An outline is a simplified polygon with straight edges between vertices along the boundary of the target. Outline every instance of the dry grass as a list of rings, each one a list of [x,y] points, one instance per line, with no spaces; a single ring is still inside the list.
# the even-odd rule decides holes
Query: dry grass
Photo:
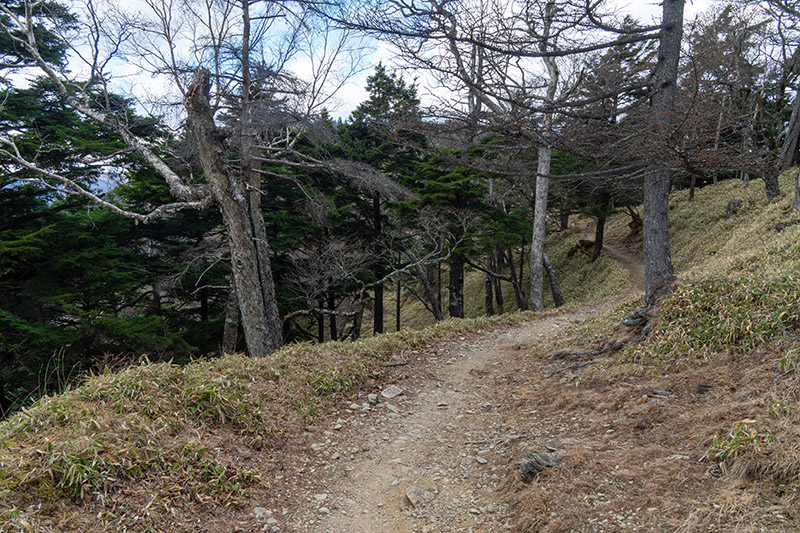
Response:
[[[480,329],[505,326],[533,318],[530,312],[471,320],[445,321],[421,331],[403,331],[351,343],[301,344],[289,345],[269,357],[252,358],[236,355],[182,366],[144,362],[121,372],[92,376],[77,388],[57,396],[45,398],[0,425],[0,532],[9,527],[42,531],[68,530],[97,531],[107,528],[139,531],[158,530],[190,507],[196,511],[211,503],[217,508],[236,507],[251,491],[270,484],[264,472],[275,467],[274,449],[284,449],[303,426],[338,401],[369,385],[381,362],[406,349]],[[76,513],[76,505],[93,511]]]
[[[672,195],[671,222],[673,253],[682,281],[680,287],[659,309],[654,330],[645,342],[627,348],[584,369],[559,374],[540,382],[523,400],[543,407],[541,417],[559,425],[579,416],[582,422],[569,436],[582,447],[572,455],[572,470],[561,476],[551,475],[542,481],[554,518],[526,516],[520,525],[538,531],[638,530],[647,531],[800,531],[796,509],[800,501],[800,384],[796,372],[800,350],[800,278],[800,214],[789,216],[791,172],[781,178],[786,194],[768,206],[758,181],[745,188],[736,181],[702,189],[691,204],[685,191]],[[641,303],[639,297],[633,295],[540,347],[532,354],[545,372],[564,364],[546,357],[557,347],[593,348],[624,333],[619,321]],[[628,237],[625,217],[616,217],[610,232],[615,240]],[[529,504],[523,497],[517,509],[542,507],[538,491],[532,491]],[[740,199],[739,213],[726,220],[724,211],[730,199]],[[605,493],[603,507],[587,503],[587,493]],[[653,395],[654,391],[668,391],[670,396]]]

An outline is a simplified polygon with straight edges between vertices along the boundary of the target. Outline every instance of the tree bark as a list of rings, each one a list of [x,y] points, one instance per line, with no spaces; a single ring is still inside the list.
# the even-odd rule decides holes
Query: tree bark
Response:
[[[796,91],[787,133],[783,143],[779,160],[778,169],[781,171],[788,169],[791,165],[798,148],[798,141],[800,138],[800,91]]]
[[[500,280],[496,278],[491,278],[494,285],[495,300],[497,305],[496,310],[497,314],[501,315],[504,314],[504,299]],[[493,259],[493,263],[496,267],[498,271],[502,271],[502,266],[504,262],[504,257],[502,249],[498,246],[496,246]],[[513,271],[513,266],[511,270]]]
[[[253,230],[258,272],[261,288],[261,294],[264,301],[265,321],[273,327],[268,328],[268,341],[272,350],[277,349],[282,343],[281,322],[278,309],[270,258],[271,253],[261,206],[261,179],[258,173],[251,170],[257,164],[253,158],[254,131],[252,123],[250,95],[251,87],[249,51],[250,47],[250,17],[249,10],[250,0],[241,0],[243,20],[243,44],[241,57],[242,77],[241,116],[241,130],[240,135],[242,160],[241,165],[243,181],[249,193],[249,202],[250,216]]]
[[[464,318],[464,263],[465,263],[463,255],[455,253],[451,255],[449,262],[449,289],[448,310],[450,318]]]
[[[382,283],[374,286],[374,306],[373,333],[384,333],[384,287]],[[381,257],[380,241],[382,230],[381,210],[380,195],[376,192],[373,197],[373,219],[374,241],[376,257]],[[382,263],[378,262],[375,266],[374,273],[377,279],[382,279],[385,275],[385,269]]]
[[[598,215],[597,219],[593,252],[591,258],[591,262],[596,261],[600,256],[603,247],[604,233],[604,229],[610,204],[611,196],[607,193],[603,193],[600,207],[601,211]]]
[[[517,277],[513,261],[513,252],[509,249],[507,252],[507,258],[510,268],[510,275],[512,286],[513,287],[518,309],[522,311],[527,309],[527,303],[524,297],[520,280],[522,279]],[[524,264],[524,260],[522,260],[520,265]],[[520,275],[523,273],[520,269]]]
[[[395,319],[396,317],[395,323],[396,331],[400,331],[401,323],[401,285],[400,276],[397,276],[396,296],[396,300]],[[398,261],[399,264],[399,258]]]
[[[792,213],[799,209],[800,209],[800,171],[799,169],[796,177],[795,184],[795,196],[793,205],[791,211]]]
[[[546,254],[543,254],[543,266],[548,277],[555,306],[558,307],[564,305],[564,300],[556,272],[549,258]]]
[[[644,241],[643,245],[645,277],[645,294],[647,303],[654,303],[662,293],[664,288],[674,280],[674,275],[671,260],[668,221],[670,178],[668,170],[661,165],[654,165],[649,168],[644,180]],[[668,138],[672,131],[672,116],[674,112],[679,58],[681,46],[684,0],[663,0],[662,30],[658,54],[658,64],[654,75],[655,91],[652,100],[651,123],[656,139],[656,150],[666,151]]]
[[[441,321],[444,317],[442,309],[442,302],[440,289],[441,287],[441,265],[437,261],[435,273],[431,271],[431,266],[419,265],[415,267],[423,289],[423,298],[428,302],[430,309],[436,321]]]
[[[487,316],[491,316],[495,314],[494,305],[494,300],[493,279],[488,273],[485,277],[484,286],[485,284],[485,299],[484,303],[485,309],[485,313]],[[491,261],[489,264],[489,269],[492,269]]]
[[[152,287],[152,294],[153,314],[157,316],[162,316],[162,308],[160,287],[158,286],[157,282],[153,282]]]
[[[531,244],[530,261],[531,282],[530,289],[530,309],[535,312],[544,309],[543,294],[543,263],[546,217],[552,150],[548,139],[545,145],[538,148],[538,154],[533,227]],[[560,73],[555,57],[549,56],[543,59],[548,72],[548,83],[545,104],[554,103],[559,81]],[[557,12],[556,1],[550,0],[546,5],[543,23],[544,28],[540,46],[540,51],[544,53],[549,51],[552,47],[549,33]],[[551,132],[554,118],[552,112],[546,112],[543,118],[543,131],[547,137]]]
[[[222,354],[228,354],[235,353],[238,339],[239,317],[240,312],[234,283],[231,281],[225,312],[225,319],[223,332],[222,349]]]
[[[542,259],[544,252],[545,229],[546,221],[547,197],[549,186],[549,179],[546,175],[550,173],[551,147],[539,147],[538,152],[538,170],[536,180],[536,186],[533,228],[530,252],[530,262],[529,267],[531,275],[531,280],[529,298],[529,308],[533,311],[539,311],[544,308],[543,297],[543,274]]]
[[[329,317],[330,338],[333,342],[338,340],[338,329],[337,324],[336,317],[335,313],[331,313]],[[327,296],[328,298],[328,306],[327,306],[330,311],[336,311],[336,306],[335,295],[333,291],[329,291]]]
[[[208,70],[199,68],[183,102],[187,110],[187,123],[194,137],[202,167],[212,195],[221,212],[230,250],[232,271],[237,292],[242,324],[248,351],[251,356],[263,356],[276,350],[281,344],[281,329],[270,266],[267,257],[260,257],[252,225],[254,219],[264,220],[260,213],[252,213],[243,189],[244,185],[234,176],[226,161],[226,148],[223,141],[229,133],[216,127],[209,101],[210,85],[210,74]],[[259,235],[262,252],[267,246],[266,235]]]

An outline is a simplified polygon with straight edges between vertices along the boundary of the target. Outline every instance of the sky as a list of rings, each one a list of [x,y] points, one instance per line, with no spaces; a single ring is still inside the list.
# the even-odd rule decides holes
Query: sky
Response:
[[[337,99],[338,107],[332,110],[332,116],[346,120],[358,104],[366,100],[368,96],[366,89],[366,78],[375,70],[370,67],[350,81]],[[661,2],[652,0],[637,1],[633,0],[617,0],[617,12],[623,16],[629,14],[644,24],[658,24],[661,19]],[[403,76],[409,81],[416,78],[419,91],[423,105],[432,103],[435,99],[436,88],[433,83],[423,72],[403,72]],[[684,11],[684,22],[692,21],[699,14],[706,11],[716,0],[687,0]],[[391,69],[402,69],[402,65],[397,64],[389,47],[381,44],[376,52],[369,59],[372,64],[377,64],[380,60]]]
[[[357,105],[367,99],[366,79],[374,70],[374,65],[381,61],[391,70],[402,68],[394,60],[394,55],[388,45],[374,42],[369,44],[374,47],[376,51],[365,59],[364,67],[360,74],[353,76],[347,84],[339,91],[334,99],[327,103],[327,107],[333,117],[347,119]],[[135,73],[136,69],[133,65],[122,62],[113,65],[116,89],[125,92],[131,91],[141,99],[142,107],[146,109],[145,99],[149,96],[165,92],[166,86],[162,87],[163,91],[158,88],[162,85],[157,80],[145,79]],[[660,22],[661,3],[654,0],[616,0],[617,12],[622,15],[630,14],[645,24]],[[441,92],[424,72],[403,72],[403,76],[408,82],[416,78],[423,105],[432,103],[436,92]],[[698,13],[707,9],[715,0],[687,0],[685,11],[685,19],[690,22]],[[311,68],[301,60],[297,60],[293,66],[301,72]],[[136,5],[144,0],[128,0],[130,5]],[[82,67],[76,62],[70,64],[77,71]],[[142,8],[148,9],[143,3]]]

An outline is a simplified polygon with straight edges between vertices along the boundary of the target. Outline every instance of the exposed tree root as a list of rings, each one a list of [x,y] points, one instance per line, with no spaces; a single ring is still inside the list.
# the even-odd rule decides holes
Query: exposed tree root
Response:
[[[570,361],[589,359],[588,362],[570,364],[553,372],[549,377],[568,370],[582,368],[597,363],[593,360],[599,356],[615,352],[630,344],[637,344],[645,340],[653,328],[653,316],[647,306],[636,309],[631,315],[623,319],[622,326],[629,330],[623,338],[603,343],[594,351],[582,351],[567,349],[556,350],[549,355],[548,359],[558,359]]]

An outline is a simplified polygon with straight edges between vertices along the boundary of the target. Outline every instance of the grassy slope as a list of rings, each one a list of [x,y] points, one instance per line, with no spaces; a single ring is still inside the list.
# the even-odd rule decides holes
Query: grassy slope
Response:
[[[800,531],[796,509],[800,501],[800,385],[795,370],[800,364],[800,213],[788,214],[792,201],[792,174],[782,176],[783,196],[767,206],[760,180],[746,188],[734,181],[700,190],[691,204],[685,191],[673,195],[670,215],[673,255],[681,281],[677,291],[661,305],[652,331],[644,342],[628,347],[567,378],[583,391],[568,399],[569,390],[559,400],[559,409],[593,413],[615,420],[617,441],[633,443],[634,449],[649,446],[672,453],[687,454],[696,466],[679,473],[664,466],[648,472],[647,482],[658,487],[664,508],[683,506],[679,517],[663,514],[658,530],[705,531]],[[546,357],[556,347],[594,347],[626,334],[619,321],[641,303],[633,296],[537,349],[533,356]],[[647,400],[652,390],[669,390],[676,400]],[[623,220],[617,219],[610,233],[620,240],[628,235]],[[740,200],[741,206],[735,217],[724,218],[729,200]],[[580,504],[551,486],[555,500],[562,496],[566,506]],[[680,500],[669,502],[677,478],[682,491]],[[574,517],[581,517],[576,509],[570,508]]]
[[[420,331],[405,331],[352,343],[290,346],[262,360],[233,357],[181,367],[164,364],[144,364],[116,374],[96,376],[66,394],[45,399],[0,426],[0,530],[89,530],[102,528],[144,530],[180,502],[232,504],[246,495],[247,487],[261,483],[261,465],[252,461],[224,462],[209,453],[221,431],[243,447],[262,452],[289,438],[306,420],[370,380],[371,370],[402,347],[417,346],[441,337],[530,318],[530,313],[496,318],[446,322]],[[605,383],[622,375],[658,374],[713,364],[731,364],[731,359],[759,349],[757,361],[771,377],[758,380],[763,384],[795,365],[798,327],[797,280],[800,234],[800,216],[784,218],[790,197],[765,207],[762,187],[755,181],[748,190],[735,182],[701,190],[693,205],[685,201],[685,193],[676,193],[672,208],[674,256],[686,283],[666,305],[659,323],[646,343],[624,350],[616,360],[585,370],[584,379]],[[727,419],[721,415],[703,427],[698,446],[724,460],[737,460],[742,470],[795,473],[794,448],[786,444],[800,425],[792,380],[780,380],[780,391],[759,392],[758,423],[739,424],[740,404]],[[568,232],[551,236],[547,249],[561,274],[564,292],[574,306],[619,292],[627,273],[607,257],[591,265],[580,253],[568,259],[567,253],[584,231],[584,221]],[[606,337],[622,314],[639,303],[632,297],[573,332],[581,337],[577,344],[590,344]],[[468,277],[469,314],[478,314],[482,305],[483,277],[475,272]],[[136,490],[157,495],[145,520],[130,510],[142,503],[125,498]],[[724,209],[729,199],[743,200],[738,216],[725,221]],[[624,216],[611,223],[610,238],[623,239],[626,235]],[[754,462],[766,449],[775,450],[768,461]],[[781,233],[774,229],[778,222],[789,225]],[[92,510],[76,510],[76,499]],[[513,305],[513,296],[507,293],[507,309]]]

